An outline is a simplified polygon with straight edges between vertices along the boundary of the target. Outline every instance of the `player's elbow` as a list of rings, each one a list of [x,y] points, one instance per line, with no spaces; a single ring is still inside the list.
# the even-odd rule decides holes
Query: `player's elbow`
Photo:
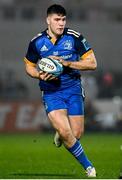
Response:
[[[97,63],[93,63],[95,64],[92,64],[92,70],[95,70],[97,67]]]
[[[95,70],[97,68],[97,64],[96,60],[95,60],[91,62],[90,68],[91,70]]]
[[[33,72],[33,67],[27,64],[25,64],[25,70],[26,74],[30,76],[30,77],[34,77],[32,76]]]
[[[96,58],[93,52],[91,55],[90,53],[89,59],[90,57],[90,62],[91,70],[95,70],[97,67],[97,63]]]
[[[27,64],[25,64],[25,71],[27,75],[30,75],[30,72]]]

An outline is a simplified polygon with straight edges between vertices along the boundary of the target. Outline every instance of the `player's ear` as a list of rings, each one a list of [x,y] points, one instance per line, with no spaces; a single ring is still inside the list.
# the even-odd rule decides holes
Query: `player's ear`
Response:
[[[47,24],[49,25],[50,24],[50,20],[49,15],[46,20]]]

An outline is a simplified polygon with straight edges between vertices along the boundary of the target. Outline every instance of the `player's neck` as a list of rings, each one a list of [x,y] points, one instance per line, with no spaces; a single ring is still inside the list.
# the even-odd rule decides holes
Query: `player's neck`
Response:
[[[59,36],[54,33],[49,29],[47,29],[47,32],[50,37],[57,40]]]

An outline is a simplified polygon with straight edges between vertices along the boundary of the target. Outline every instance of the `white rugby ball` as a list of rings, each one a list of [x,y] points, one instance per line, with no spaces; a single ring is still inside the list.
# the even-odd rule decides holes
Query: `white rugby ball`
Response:
[[[54,75],[56,77],[60,75],[63,71],[63,66],[59,61],[49,58],[43,58],[38,61],[38,66],[39,70],[46,72],[47,72]]]

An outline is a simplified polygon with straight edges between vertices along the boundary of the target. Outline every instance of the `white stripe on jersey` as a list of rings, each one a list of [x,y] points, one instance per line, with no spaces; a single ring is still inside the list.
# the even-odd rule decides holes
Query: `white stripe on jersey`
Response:
[[[33,37],[31,41],[32,41],[38,37],[42,35],[42,33],[41,33],[37,34],[37,35]]]
[[[71,34],[75,36],[75,37],[79,37],[80,36],[72,32],[67,32],[67,34]]]
[[[75,31],[71,29],[68,29],[68,32],[73,32],[75,34],[80,36],[80,33]]]

